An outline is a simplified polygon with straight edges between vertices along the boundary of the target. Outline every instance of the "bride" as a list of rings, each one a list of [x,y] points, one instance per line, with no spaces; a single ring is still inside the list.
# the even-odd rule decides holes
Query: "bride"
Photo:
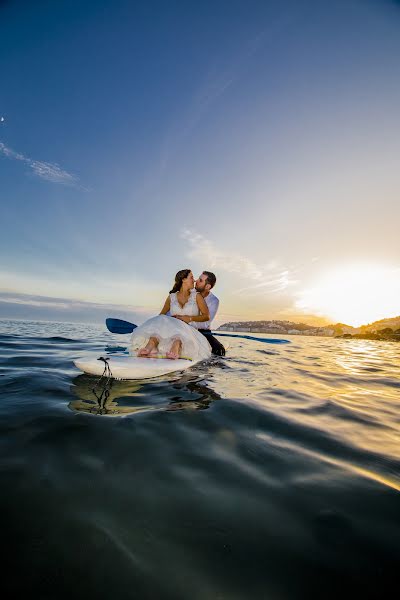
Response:
[[[194,278],[190,269],[183,269],[176,274],[174,286],[170,292],[159,315],[148,320],[142,325],[135,329],[131,338],[131,352],[137,352],[137,356],[150,358],[162,356],[171,359],[186,358],[197,361],[211,358],[211,347],[205,337],[189,324],[194,321],[198,322],[209,321],[209,311],[204,299],[194,288]]]

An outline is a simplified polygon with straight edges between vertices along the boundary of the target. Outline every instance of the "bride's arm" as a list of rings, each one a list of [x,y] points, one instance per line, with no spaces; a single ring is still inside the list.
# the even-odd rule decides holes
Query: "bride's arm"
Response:
[[[201,314],[200,315],[191,317],[191,320],[194,321],[198,322],[202,322],[210,320],[209,310],[207,305],[204,299],[200,293],[197,293],[196,297],[196,301]]]
[[[170,311],[170,297],[169,294],[160,313],[160,315],[164,315],[168,312]]]
[[[196,295],[196,300],[198,308],[199,308],[200,314],[196,316],[178,315],[172,315],[176,318],[188,324],[192,321],[201,322],[210,320],[209,310],[207,305],[204,299],[199,292]]]

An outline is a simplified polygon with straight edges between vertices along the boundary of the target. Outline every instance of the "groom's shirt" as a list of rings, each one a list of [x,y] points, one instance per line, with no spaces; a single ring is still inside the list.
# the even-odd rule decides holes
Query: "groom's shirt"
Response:
[[[206,329],[210,330],[212,321],[215,317],[219,307],[219,300],[214,294],[210,292],[204,299],[206,303],[209,310],[210,318],[208,321],[202,322],[198,322],[194,321],[190,322],[191,326],[197,329]]]

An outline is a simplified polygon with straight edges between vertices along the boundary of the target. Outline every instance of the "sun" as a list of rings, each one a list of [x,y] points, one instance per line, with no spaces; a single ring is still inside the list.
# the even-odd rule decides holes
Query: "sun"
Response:
[[[340,266],[329,272],[309,288],[300,292],[296,307],[304,311],[310,311],[327,317],[334,322],[341,322],[356,327],[389,317],[400,315],[400,268],[361,264],[357,265]]]

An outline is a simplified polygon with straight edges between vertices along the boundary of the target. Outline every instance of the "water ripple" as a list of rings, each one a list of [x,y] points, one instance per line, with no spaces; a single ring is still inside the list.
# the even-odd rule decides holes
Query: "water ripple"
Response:
[[[294,336],[291,343],[266,350],[261,342],[230,339],[227,358],[217,358],[186,371],[152,380],[114,382],[110,388],[96,387],[97,379],[80,373],[72,364],[75,357],[90,352],[124,352],[128,339],[110,335],[100,326],[58,323],[2,322],[0,329],[0,426],[2,490],[0,505],[2,535],[13,564],[18,564],[25,577],[14,580],[13,594],[35,592],[38,597],[59,597],[54,582],[59,584],[62,570],[63,588],[79,590],[86,597],[123,597],[117,590],[132,589],[137,597],[186,599],[188,590],[195,599],[222,598],[311,598],[336,597],[344,588],[356,597],[373,598],[397,580],[400,528],[398,497],[400,489],[400,344]]]

